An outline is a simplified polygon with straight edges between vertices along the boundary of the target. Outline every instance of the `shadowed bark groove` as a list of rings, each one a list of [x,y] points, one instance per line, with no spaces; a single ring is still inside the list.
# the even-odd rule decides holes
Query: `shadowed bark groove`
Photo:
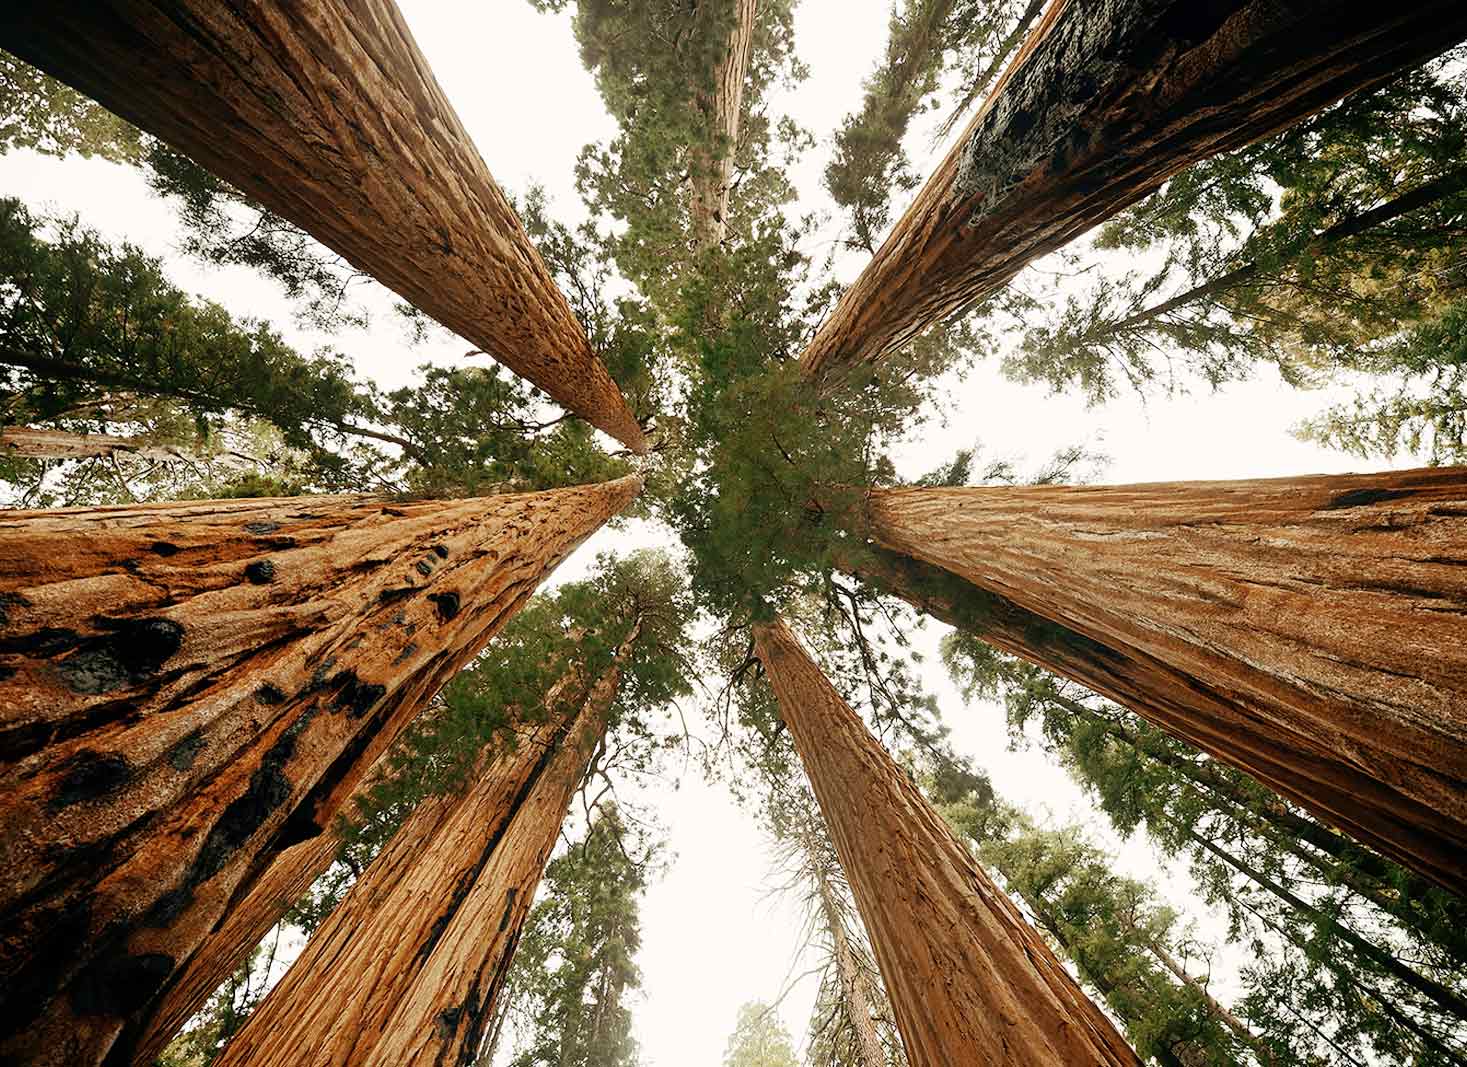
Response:
[[[359,497],[226,500],[4,514],[0,527],[0,792],[0,994],[9,1028],[0,1052],[27,1063],[82,1065],[100,1063],[127,1020],[141,1018],[223,915],[282,850],[318,834],[356,787],[363,767],[506,622],[561,560],[640,490],[637,478],[599,485],[459,501],[395,502]]]
[[[60,5],[44,0],[16,0],[0,9],[0,45],[170,144],[296,225],[585,419],[641,453],[648,446],[635,418],[439,86],[392,0],[319,0],[315,2],[191,0],[116,0]]]
[[[1139,1065],[1139,1060],[1106,1017],[1091,1003],[1045,943],[987,876],[821,672],[781,620],[754,626],[757,651],[820,805],[872,943],[912,1067],[941,1067],[971,1063]]]
[[[1318,816],[1459,894],[1467,891],[1467,650],[1461,638],[1467,593],[1467,470],[1432,469],[1381,474],[1125,486],[873,490],[868,497],[868,534],[881,546],[945,570],[1054,629],[1016,618],[1001,625],[993,643],[1075,679],[1264,783]]]
[[[876,362],[930,327],[1007,284],[1028,262],[1057,249],[1146,195],[1186,166],[1269,135],[1348,94],[1434,56],[1467,36],[1467,7],[1455,0],[1392,5],[1356,0],[1226,0],[1203,4],[1190,0],[1118,0],[1109,4],[1054,1],[967,129],[812,341],[801,360],[807,377],[834,380],[857,364]]]
[[[572,695],[585,684],[567,675],[547,697],[545,721],[519,726],[515,745],[485,756],[487,767],[464,793],[427,800],[412,815],[309,942],[301,956],[223,1053],[218,1067],[290,1067],[301,1062],[346,1067],[373,1064],[400,1066],[468,1062],[478,1049],[534,893],[590,754],[604,731],[624,663],[639,633],[636,628],[583,700]]]

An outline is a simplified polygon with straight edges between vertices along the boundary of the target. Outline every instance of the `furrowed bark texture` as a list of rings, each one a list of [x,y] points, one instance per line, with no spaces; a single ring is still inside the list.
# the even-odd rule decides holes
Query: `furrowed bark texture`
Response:
[[[335,814],[349,814],[345,810],[323,818],[323,832],[278,854],[249,888],[232,903],[183,968],[176,972],[146,1017],[136,1020],[114,1047],[112,1061],[122,1062],[124,1048],[135,1067],[150,1067],[170,1041],[199,1010],[291,908],[331,866],[342,844]],[[396,733],[381,730],[353,766],[379,765],[378,757]],[[355,779],[358,792],[375,781],[374,772],[365,775],[350,773],[343,775],[343,786]],[[141,1034],[134,1043],[131,1035]]]
[[[0,10],[0,45],[85,93],[144,130],[163,139],[314,237],[579,415],[639,452],[647,442],[624,399],[440,88],[392,0],[242,0],[99,0],[58,6],[46,0],[17,0]]]
[[[706,248],[721,244],[726,234],[728,206],[742,111],[744,87],[752,56],[757,0],[734,0],[734,24],[716,70],[712,95],[700,94],[700,107],[709,120],[710,130],[718,146],[713,155],[695,153],[692,170],[692,190],[690,211],[700,246]]]
[[[1058,628],[1016,622],[995,643],[1078,680],[1301,804],[1313,813],[1459,894],[1467,894],[1467,646],[1461,639],[1467,591],[1467,470],[1440,468],[1369,475],[1320,476],[1255,481],[1121,486],[872,490],[868,498],[868,533],[881,546],[943,569]]]
[[[781,620],[754,627],[757,651],[821,807],[872,942],[912,1067],[939,1067],[975,1063],[1050,1064],[1140,1064],[1130,1048],[1069,975],[1039,935],[1026,924],[1010,900],[994,886],[900,768],[846,704]]]
[[[1193,163],[1269,135],[1355,90],[1420,63],[1467,37],[1467,7],[1454,0],[1388,5],[1360,0],[1116,0],[1080,3],[1055,0],[966,131],[810,344],[801,360],[807,377],[831,379],[900,348],[931,326],[1003,287],[1029,262],[1063,245],[1156,189],[1171,175]]]
[[[225,452],[212,457],[198,456],[176,446],[153,444],[148,442],[102,434],[79,434],[50,429],[12,426],[0,429],[0,454],[32,459],[63,460],[128,456],[140,459],[167,462],[205,462],[209,459],[221,460],[233,466],[250,467],[257,465],[253,458],[238,452]]]
[[[128,1019],[145,1019],[158,994],[279,852],[318,834],[356,787],[362,754],[402,729],[436,691],[486,644],[558,563],[639,491],[637,479],[476,500],[399,503],[360,497],[229,500],[4,514],[0,520],[0,822],[0,1016],[7,1021],[0,1052],[27,1063],[100,1063]]]
[[[305,950],[220,1057],[219,1067],[289,1067],[302,1062],[332,1067],[456,1063],[471,1061],[486,1028],[535,890],[590,752],[603,732],[625,657],[621,654],[569,714],[560,695],[576,687],[575,679],[564,679],[547,700],[547,719],[536,725],[522,724],[515,747],[496,753],[471,787],[460,795],[432,798],[417,809],[308,943]]]

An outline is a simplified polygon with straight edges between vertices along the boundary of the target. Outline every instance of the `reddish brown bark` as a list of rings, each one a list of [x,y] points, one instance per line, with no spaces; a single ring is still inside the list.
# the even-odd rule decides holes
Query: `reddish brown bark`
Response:
[[[584,684],[568,675],[547,698],[547,715],[539,725],[522,725],[514,744],[485,755],[486,767],[465,793],[426,801],[405,824],[308,943],[306,949],[221,1056],[218,1067],[291,1067],[302,1062],[335,1067],[460,1063],[472,1058],[489,1020],[524,919],[578,781],[605,726],[624,662],[636,638],[635,629],[610,666],[580,701],[570,695]]]
[[[362,754],[396,732],[512,616],[559,561],[637,493],[640,483],[632,477],[603,485],[472,500],[399,503],[359,497],[227,500],[0,515],[0,760],[0,994],[7,1026],[0,1051],[26,1063],[99,1063],[128,1019],[145,1017],[157,995],[277,853],[318,833],[355,787]]]
[[[712,94],[700,94],[698,104],[707,119],[714,144],[713,152],[695,152],[692,168],[691,218],[700,246],[705,248],[720,244],[726,235],[729,197],[742,113],[744,88],[752,56],[757,0],[733,0],[733,25],[714,74]]]
[[[1467,650],[1460,638],[1467,606],[1467,470],[1434,469],[1369,475],[1125,486],[874,490],[868,500],[869,533],[881,546],[943,569],[1024,613],[1000,622],[993,643],[1072,677],[1269,786],[1324,819],[1457,893],[1467,892]]]
[[[169,143],[314,237],[579,415],[639,452],[647,448],[641,428],[445,97],[392,0],[249,0],[245,2],[128,0],[59,5],[42,0],[17,0],[0,10],[0,45]]]
[[[883,357],[935,324],[1007,284],[1027,263],[1064,245],[1160,186],[1168,177],[1193,163],[1275,132],[1347,94],[1417,64],[1467,37],[1467,8],[1453,0],[1391,6],[1367,2],[1239,0],[1202,4],[1189,0],[1120,0],[1111,4],[1055,0],[966,131],[810,344],[801,361],[807,376],[826,380]]]
[[[230,903],[224,915],[188,961],[170,980],[146,1018],[136,1020],[114,1046],[110,1060],[120,1063],[127,1056],[136,1067],[150,1067],[170,1041],[207,1002],[210,997],[245,960],[267,934],[333,863],[342,844],[337,818],[323,816],[323,832],[280,853],[238,899]],[[376,734],[361,757],[354,761],[354,768],[373,762],[391,739],[386,731]],[[367,788],[374,779],[371,773],[343,775],[343,786],[355,778],[359,790]]]
[[[995,887],[900,768],[872,736],[781,621],[755,625],[757,651],[821,807],[873,945],[912,1067],[941,1067],[973,1063],[1054,1064],[1140,1064],[1107,1018],[1091,1003],[1038,934],[1026,924],[1009,899]]]

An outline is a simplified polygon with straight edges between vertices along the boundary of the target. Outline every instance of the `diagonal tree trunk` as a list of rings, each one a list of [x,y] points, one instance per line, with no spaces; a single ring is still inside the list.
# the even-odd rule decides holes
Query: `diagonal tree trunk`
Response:
[[[875,1015],[876,1002],[847,933],[844,914],[835,899],[835,891],[823,866],[817,861],[811,867],[816,883],[822,918],[830,935],[842,997],[852,1027],[855,1032],[860,1062],[852,1067],[888,1067],[888,1061],[876,1028]],[[807,841],[806,848],[812,857],[819,855],[818,845]]]
[[[433,76],[393,0],[248,1],[231,4],[218,0],[107,0],[62,6],[39,0],[17,0],[0,10],[0,45],[194,158],[534,384],[565,407],[640,452],[647,447],[639,425]]]
[[[1467,470],[1444,468],[1382,474],[1110,487],[951,488],[872,490],[867,503],[868,534],[882,547],[934,565],[1058,628],[1019,634],[1019,652],[1101,691],[1179,737],[1261,780],[1321,817],[1459,894],[1467,890],[1467,649],[1461,639],[1463,611],[1467,611]]]
[[[485,753],[486,768],[463,794],[431,799],[419,807],[311,939],[304,952],[223,1054],[218,1067],[292,1065],[303,1062],[335,1065],[460,1063],[474,1055],[488,1025],[525,916],[573,794],[606,721],[623,665],[639,636],[636,627],[589,692],[575,672],[564,677],[547,696],[544,721],[526,728],[508,750]]]
[[[744,88],[752,56],[757,0],[733,0],[733,25],[715,71],[712,92],[698,94],[697,105],[706,117],[713,145],[712,151],[695,151],[692,163],[690,213],[700,249],[720,245],[726,235],[729,197],[743,105]]]
[[[807,348],[801,362],[808,378],[835,379],[861,364],[875,363],[940,321],[1007,284],[1023,267],[1145,196],[1186,166],[1266,136],[1356,90],[1424,61],[1467,36],[1467,8],[1454,0],[1439,0],[1395,6],[1349,0],[1228,0],[1200,5],[1193,0],[1124,0],[1101,4],[1055,0],[968,128]]]
[[[755,625],[756,648],[822,809],[876,953],[912,1067],[936,1067],[972,1063],[1079,1064],[1140,1064],[1106,1017],[1090,1001],[1004,894],[993,885],[903,772],[869,732],[781,621]]]
[[[214,459],[239,467],[254,467],[258,463],[254,458],[240,452],[223,452],[213,456],[200,456],[174,445],[155,444],[147,441],[100,434],[81,434],[51,429],[13,426],[0,428],[0,454],[32,459],[68,460],[107,457],[120,455],[155,461],[202,463]]]
[[[0,991],[6,1023],[0,1053],[31,1063],[98,1064],[129,1018],[141,1017],[226,911],[282,850],[319,833],[356,786],[362,752],[401,729],[446,681],[485,645],[565,556],[639,492],[634,477],[600,485],[472,500],[397,503],[360,497],[230,500],[5,514],[0,520],[0,802]]]
[[[1109,647],[933,565],[870,545],[862,557],[841,560],[841,569],[905,599],[917,609],[955,627],[974,634],[1000,650],[1033,662],[1128,708],[1187,743],[1244,772],[1313,815],[1402,864],[1424,873],[1441,884],[1467,879],[1467,865],[1458,852],[1444,846],[1439,835],[1415,821],[1423,816],[1415,806],[1402,807],[1402,797],[1389,785],[1360,777],[1335,758],[1297,749],[1285,754],[1247,708],[1225,693],[1199,689],[1187,676],[1157,658],[1119,647]],[[1305,836],[1298,825],[1283,825],[1328,853],[1339,857],[1345,844],[1320,827]],[[1386,878],[1386,868],[1376,865],[1374,874]]]

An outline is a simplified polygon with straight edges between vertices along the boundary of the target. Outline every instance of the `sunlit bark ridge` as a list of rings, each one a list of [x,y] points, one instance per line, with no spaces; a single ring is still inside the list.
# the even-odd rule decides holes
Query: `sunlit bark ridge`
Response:
[[[1230,0],[1205,4],[1190,0],[1119,0],[1110,4],[1055,0],[958,142],[812,341],[801,360],[807,377],[829,379],[882,358],[928,328],[1005,285],[1029,262],[1058,248],[1146,195],[1187,165],[1267,136],[1351,92],[1425,61],[1467,36],[1467,6],[1455,0],[1402,4],[1325,0]]]
[[[1320,817],[1451,890],[1467,894],[1467,642],[1462,641],[1467,596],[1467,469],[1444,468],[1379,474],[1108,487],[920,488],[870,491],[866,531],[879,546],[949,572],[1024,613],[983,637],[1074,678],[1223,761],[1243,770]]]
[[[590,754],[603,732],[624,663],[638,637],[635,628],[589,693],[575,676],[564,677],[548,698],[543,722],[518,726],[515,743],[486,754],[486,766],[463,794],[431,799],[417,809],[311,939],[305,950],[224,1052],[218,1067],[292,1067],[300,1063],[353,1067],[370,1064],[397,1067],[471,1061],[484,1034],[536,888]]]
[[[278,853],[319,833],[360,781],[363,755],[395,733],[505,624],[558,562],[640,491],[635,477],[599,485],[458,501],[395,502],[363,497],[312,497],[192,502],[0,514],[0,822],[0,1052],[22,1063],[85,1065],[99,1063],[128,1020],[143,1018],[161,990]]]
[[[314,237],[579,415],[639,452],[648,447],[638,423],[446,98],[392,0],[313,0],[309,4],[275,0],[161,2],[144,0],[57,4],[44,0],[14,0],[0,9],[0,46],[87,94],[129,121],[166,141]]]
[[[994,884],[830,683],[782,621],[755,625],[756,649],[821,807],[869,934],[912,1067],[950,1067],[957,1064],[1002,1063],[1031,1065],[1140,1064],[1108,1019],[1087,998],[1042,939]]]
[[[710,131],[717,145],[714,154],[696,153],[692,168],[692,191],[690,209],[694,231],[702,248],[722,243],[727,231],[727,219],[734,161],[740,129],[744,90],[752,56],[757,0],[733,0],[734,23],[714,74],[712,94],[699,94],[698,105],[709,121]]]

